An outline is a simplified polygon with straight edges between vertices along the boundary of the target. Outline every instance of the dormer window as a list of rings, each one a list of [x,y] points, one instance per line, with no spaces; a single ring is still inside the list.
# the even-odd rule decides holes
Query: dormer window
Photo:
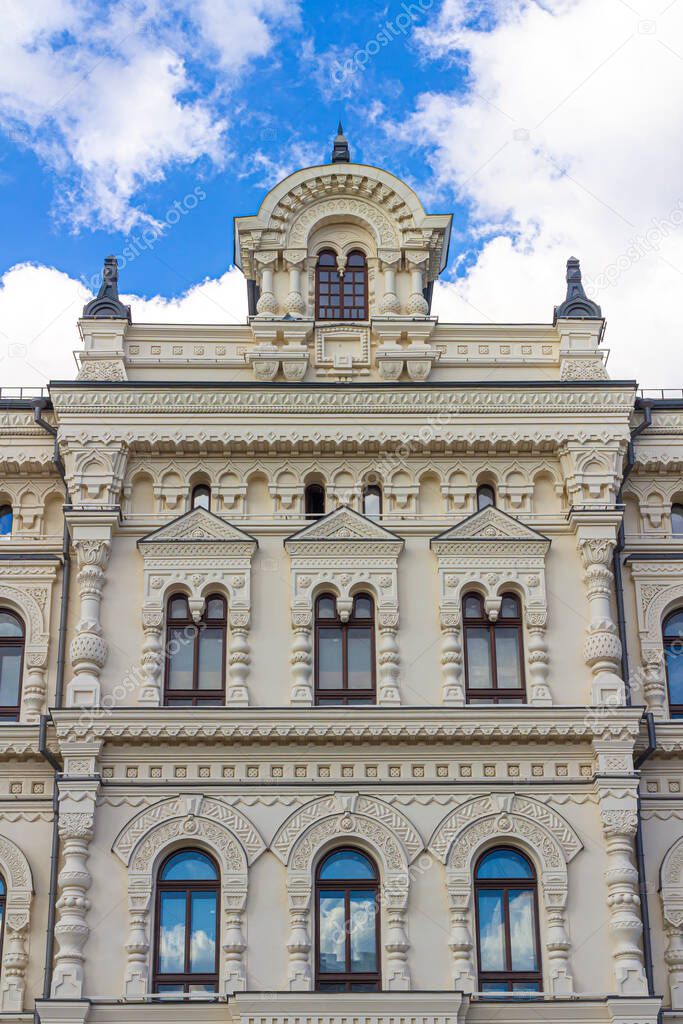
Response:
[[[344,273],[340,275],[336,253],[330,250],[323,250],[319,255],[316,270],[316,318],[323,320],[367,320],[367,262],[364,254],[359,251],[352,251],[347,257]]]

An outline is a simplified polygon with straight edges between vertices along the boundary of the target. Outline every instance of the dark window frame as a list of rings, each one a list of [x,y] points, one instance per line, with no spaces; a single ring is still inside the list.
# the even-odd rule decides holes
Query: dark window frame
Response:
[[[679,502],[673,502],[671,506],[670,512],[671,528],[672,536],[683,536],[683,503]],[[682,528],[678,530],[674,528],[674,515],[680,517]]]
[[[491,484],[482,484],[477,486],[476,495],[476,501],[477,511],[481,511],[488,507],[496,507],[497,501],[496,488]],[[490,500],[489,500],[482,504],[480,499],[486,494]]]
[[[667,625],[674,616],[680,614],[683,610],[679,607],[669,612],[662,623],[662,640],[664,652],[664,662],[667,692],[667,698],[669,706],[669,717],[673,719],[683,719],[683,704],[675,703],[671,702],[671,691],[669,675],[669,658],[668,653],[676,644],[680,645],[680,651],[677,657],[683,657],[683,638],[679,636],[666,637],[666,633]]]
[[[212,497],[210,484],[200,483],[192,486],[190,501],[190,509],[193,510],[198,507],[205,508],[205,506],[196,504],[196,498],[199,493],[207,495],[208,503],[207,511],[211,511],[211,501]]]
[[[0,607],[0,612],[14,618],[21,629],[21,637],[0,637],[0,649],[15,647],[20,648],[19,681],[17,705],[0,705],[0,722],[18,722],[20,718],[23,688],[23,680],[26,650],[26,626],[20,615],[12,609],[5,607]]]
[[[314,890],[315,916],[315,942],[314,946],[315,966],[315,978],[314,987],[316,992],[334,991],[335,989],[320,987],[345,985],[343,991],[351,993],[353,985],[376,985],[372,991],[382,992],[381,921],[380,881],[377,863],[365,850],[349,845],[343,845],[327,851],[316,866]],[[320,893],[326,890],[344,891],[345,959],[349,966],[351,962],[350,939],[350,891],[368,891],[374,893],[375,907],[375,934],[377,971],[373,972],[320,972]],[[372,866],[375,872],[375,880],[320,879],[320,872],[331,855],[347,851],[361,854]]]
[[[228,634],[227,601],[223,594],[216,592],[209,593],[205,600],[205,611],[197,624],[192,618],[187,597],[184,593],[177,592],[170,595],[166,603],[166,628],[165,632],[166,650],[164,673],[163,706],[168,707],[224,706],[226,697],[226,665],[228,650]],[[199,638],[202,628],[207,627],[223,627],[223,655],[221,667],[221,689],[199,688]],[[178,629],[194,629],[193,650],[193,685],[191,689],[182,690],[169,688],[169,679],[172,656],[170,652],[171,630]],[[171,603],[178,598],[184,598],[188,614],[184,619],[170,617]],[[206,618],[206,612],[209,602],[214,599],[221,599],[223,608],[223,618]]]
[[[351,615],[345,623],[341,620],[337,607],[337,597],[331,592],[323,592],[316,597],[314,609],[314,704],[318,706],[345,706],[370,706],[377,703],[376,639],[376,605],[371,593],[363,591],[354,595]],[[348,688],[348,632],[356,628],[370,629],[371,637],[371,686],[366,689]],[[321,629],[339,629],[341,633],[342,665],[342,688],[336,690],[319,687],[319,634]],[[372,616],[355,618],[356,601],[360,598],[366,598],[372,603]],[[337,613],[335,617],[324,618],[319,616],[319,604],[324,599],[330,599],[334,601]]]
[[[5,926],[7,915],[7,898],[8,894],[7,883],[4,875],[0,872],[0,908],[1,912],[0,929],[0,963],[3,963],[2,956],[3,958]]]
[[[513,983],[537,983],[539,995],[543,990],[541,939],[538,900],[538,876],[534,865],[528,856],[516,847],[510,846],[495,846],[485,850],[477,859],[474,871],[474,894],[478,979],[478,987],[480,992],[484,991],[482,986],[487,983],[505,983],[510,994],[513,990]],[[481,932],[479,916],[479,892],[486,890],[503,891],[503,923],[505,938],[506,965],[511,965],[512,949],[510,929],[509,898],[510,892],[528,891],[532,892],[534,937],[536,959],[538,967],[536,971],[515,971],[510,968],[502,971],[482,971],[481,966]],[[511,852],[523,858],[530,868],[532,878],[478,879],[478,872],[483,859],[493,852]]]
[[[378,517],[381,517],[383,513],[383,498],[382,487],[378,484],[365,484],[362,489],[362,498],[363,514],[371,518],[370,514],[366,512],[365,505],[366,496],[370,494],[376,494],[379,499],[379,510]]]
[[[153,993],[159,993],[159,985],[181,985],[184,993],[189,993],[189,985],[215,985],[215,992],[219,992],[220,952],[221,884],[220,868],[213,855],[207,851],[196,847],[183,847],[172,851],[162,862],[158,869],[155,891],[155,914],[153,960]],[[161,909],[161,895],[164,891],[184,892],[186,897],[185,910],[185,966],[189,965],[190,942],[192,929],[190,908],[191,904],[191,893],[198,891],[212,891],[216,893],[216,918],[215,971],[210,973],[201,973],[188,972],[180,974],[164,974],[159,972]],[[163,880],[161,876],[168,861],[179,853],[198,853],[208,858],[212,863],[216,872],[216,880]]]
[[[350,322],[355,323],[368,321],[368,266],[366,254],[358,248],[348,252],[344,275],[339,274],[337,267],[337,255],[332,249],[322,249],[317,256],[315,274],[315,315],[317,320]],[[330,290],[327,296],[327,303],[323,305],[324,298],[321,294],[321,285],[331,285],[337,283],[339,293],[337,302],[334,306],[330,300]],[[362,283],[363,287],[362,306],[356,303],[355,286]],[[349,278],[352,282],[352,295],[347,296],[344,284]],[[350,259],[356,256],[361,257],[363,262],[358,266],[349,263]],[[329,264],[321,264],[321,257],[332,257],[333,262]],[[358,316],[351,315],[356,311],[360,311]]]
[[[522,602],[516,593],[507,591],[502,595],[502,599],[514,597],[519,614],[514,617],[499,618],[493,623],[486,614],[484,599],[478,592],[469,590],[463,595],[461,604],[463,629],[463,652],[467,703],[482,702],[498,704],[513,703],[527,703],[526,689],[524,639]],[[495,629],[516,628],[518,642],[521,686],[517,688],[506,688],[497,686],[497,660],[495,640]],[[489,638],[490,661],[493,686],[488,689],[469,686],[468,632],[469,628],[487,630]],[[475,596],[481,603],[482,613],[481,617],[471,617],[466,615],[466,601]]]
[[[321,517],[325,514],[326,500],[326,490],[325,485],[316,481],[312,481],[304,486],[304,511],[306,519],[317,519]],[[309,506],[312,504],[311,497],[314,490],[321,501],[321,512],[311,512]]]
[[[9,520],[10,526],[9,530],[0,534],[0,536],[11,537],[13,530],[13,519],[14,521],[13,506],[9,503],[0,504],[0,518],[4,515],[9,515]]]

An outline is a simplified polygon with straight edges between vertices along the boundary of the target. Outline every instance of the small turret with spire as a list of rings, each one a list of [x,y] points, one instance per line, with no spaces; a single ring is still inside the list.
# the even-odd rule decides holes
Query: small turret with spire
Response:
[[[101,285],[97,296],[91,300],[83,308],[83,318],[95,318],[124,319],[131,320],[131,309],[120,301],[118,289],[118,262],[115,256],[109,256],[105,257]]]
[[[566,270],[567,293],[564,302],[555,308],[555,318],[599,319],[602,315],[600,306],[588,298],[583,286],[579,259],[572,257],[567,260]]]
[[[341,119],[338,124],[337,134],[334,140],[333,149],[331,159],[332,163],[350,162],[350,154],[348,142],[344,135]]]

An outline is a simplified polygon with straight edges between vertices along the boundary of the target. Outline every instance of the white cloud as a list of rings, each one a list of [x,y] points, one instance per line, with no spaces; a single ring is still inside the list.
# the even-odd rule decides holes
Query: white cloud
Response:
[[[162,180],[172,167],[207,159],[220,166],[226,152],[228,123],[222,112],[221,97],[253,59],[267,55],[275,44],[274,28],[297,24],[300,0],[252,0],[248,5],[239,0],[136,0],[128,5],[112,5],[107,9],[94,0],[5,0],[0,38],[0,124],[18,143],[30,148],[60,177],[57,206],[75,229],[88,225],[126,231],[153,218],[134,201],[140,189],[150,182]],[[188,70],[188,61],[202,59],[214,70],[214,84],[201,99]]]
[[[611,349],[610,369],[613,376],[638,377],[645,387],[683,379],[683,362],[677,342],[683,265],[683,202],[680,143],[671,121],[683,103],[683,4],[662,7],[646,0],[639,16],[631,6],[607,0],[528,0],[491,4],[446,0],[437,22],[419,34],[426,54],[467,62],[468,84],[464,94],[425,93],[407,124],[394,130],[425,145],[439,192],[468,206],[470,223],[455,223],[454,247],[465,253],[467,269],[454,282],[441,284],[435,292],[435,310],[444,320],[549,321],[553,304],[562,300],[564,264],[568,255],[580,256],[587,289],[600,304],[609,321],[606,343]]]
[[[77,321],[90,294],[82,284],[54,268],[20,263],[0,277],[0,383],[1,387],[43,386],[51,379],[72,379],[77,371],[73,353],[81,347]],[[246,287],[243,275],[236,267],[232,267],[219,278],[204,281],[177,298],[167,299],[157,296],[147,299],[131,295],[122,296],[124,302],[131,304],[135,322],[176,323],[225,323],[244,322],[247,316]]]

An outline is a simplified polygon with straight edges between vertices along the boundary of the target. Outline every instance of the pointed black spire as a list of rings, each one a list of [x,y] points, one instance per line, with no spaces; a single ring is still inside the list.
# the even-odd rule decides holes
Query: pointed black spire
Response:
[[[119,299],[118,286],[118,263],[115,256],[107,256],[104,261],[102,281],[98,294],[83,307],[83,318],[102,318],[131,320],[131,312],[130,307],[123,304]]]
[[[339,120],[337,134],[334,140],[331,162],[335,163],[342,162],[350,163],[350,154],[348,142],[344,135],[341,120]]]
[[[587,297],[583,287],[579,259],[572,257],[567,260],[566,269],[567,292],[565,301],[555,308],[555,319],[562,318],[595,319],[602,318],[601,307]]]

